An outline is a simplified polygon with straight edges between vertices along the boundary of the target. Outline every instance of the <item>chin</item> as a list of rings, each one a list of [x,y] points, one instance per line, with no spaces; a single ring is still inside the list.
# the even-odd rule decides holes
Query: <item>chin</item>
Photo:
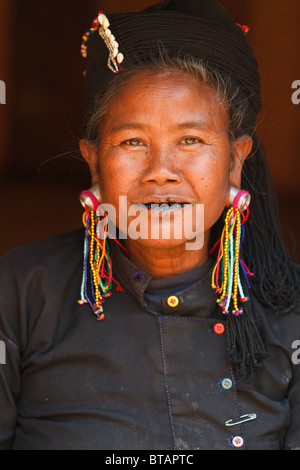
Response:
[[[173,238],[165,239],[161,238],[157,239],[152,238],[142,238],[134,239],[128,238],[127,242],[131,245],[135,244],[144,247],[145,249],[166,250],[164,251],[173,250],[178,250],[181,252],[186,251],[197,250],[202,250],[205,244],[203,235],[200,234],[192,239],[179,239]]]

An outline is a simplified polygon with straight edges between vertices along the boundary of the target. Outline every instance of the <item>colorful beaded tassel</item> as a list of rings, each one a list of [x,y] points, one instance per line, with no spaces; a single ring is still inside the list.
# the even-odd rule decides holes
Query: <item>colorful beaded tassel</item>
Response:
[[[247,219],[249,214],[248,207],[246,217],[239,208],[233,206],[228,211],[225,218],[225,223],[221,238],[218,243],[220,243],[217,260],[212,276],[212,286],[219,295],[217,302],[221,308],[224,314],[228,314],[231,308],[232,313],[237,316],[243,313],[243,308],[239,306],[238,300],[243,303],[248,300],[244,293],[240,278],[240,271],[242,271],[247,281],[248,287],[250,287],[248,280],[248,275],[253,276],[245,264],[240,258],[240,251],[244,236],[244,229],[243,225]]]
[[[120,285],[112,276],[112,266],[111,259],[109,255],[109,247],[107,239],[108,234],[107,229],[107,222],[103,227],[103,220],[95,210],[88,211],[87,208],[82,218],[85,226],[84,254],[83,271],[79,305],[89,303],[97,318],[100,321],[104,319],[103,306],[104,300],[111,295],[112,281],[117,284],[117,291],[122,289]]]

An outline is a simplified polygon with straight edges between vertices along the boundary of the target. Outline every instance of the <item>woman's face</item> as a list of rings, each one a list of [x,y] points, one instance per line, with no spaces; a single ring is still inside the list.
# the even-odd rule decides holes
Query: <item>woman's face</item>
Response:
[[[110,203],[116,208],[117,227],[120,223],[120,212],[127,210],[126,228],[138,227],[134,221],[145,227],[144,223],[148,222],[148,228],[143,238],[131,239],[129,235],[125,243],[130,247],[131,242],[156,248],[184,247],[196,232],[200,230],[204,232],[204,246],[200,249],[207,249],[210,229],[218,219],[228,201],[230,185],[239,186],[242,164],[251,149],[252,141],[246,136],[233,143],[228,140],[228,113],[210,88],[184,72],[175,71],[156,74],[145,71],[132,76],[127,84],[114,98],[101,122],[101,142],[96,150],[85,141],[81,141],[81,149],[90,166],[94,183],[98,181],[103,203]],[[178,221],[185,210],[189,220],[189,228],[186,224],[176,236],[173,228],[178,226]],[[171,210],[161,210],[159,204],[180,203]],[[204,207],[204,219],[199,222],[196,207]],[[164,238],[161,233],[165,229],[168,234],[167,225],[171,236]],[[127,205],[120,208],[120,195]],[[147,206],[151,203],[156,204],[152,210]],[[136,205],[141,203],[145,208]]]

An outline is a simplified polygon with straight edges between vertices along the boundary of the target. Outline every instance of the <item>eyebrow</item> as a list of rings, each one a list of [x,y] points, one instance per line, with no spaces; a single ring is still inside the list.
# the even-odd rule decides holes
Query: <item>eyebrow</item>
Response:
[[[175,129],[180,129],[191,128],[205,130],[211,130],[210,126],[208,125],[203,121],[187,121],[189,122],[184,122],[174,126]],[[148,127],[147,125],[136,123],[132,122],[134,123],[126,123],[115,126],[111,129],[111,132],[117,132],[122,130],[131,129],[144,129]]]
[[[111,130],[111,132],[117,132],[122,130],[131,129],[142,129],[146,127],[145,125],[136,123],[123,123],[125,124],[121,124],[118,126],[114,126]]]
[[[208,124],[203,121],[189,121],[177,125],[176,127],[179,129],[184,128],[191,128],[205,130],[211,130],[211,128]]]

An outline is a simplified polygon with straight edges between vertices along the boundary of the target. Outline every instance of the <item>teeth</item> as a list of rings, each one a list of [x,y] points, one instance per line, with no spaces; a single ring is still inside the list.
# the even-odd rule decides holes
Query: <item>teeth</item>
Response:
[[[151,204],[150,208],[153,210],[160,211],[166,211],[172,209],[180,208],[181,207],[180,204],[169,205],[168,203],[164,203],[160,204],[156,203],[158,204]]]
[[[145,207],[148,209],[163,211],[180,209],[181,208],[188,204],[188,203],[169,202],[167,203],[157,203],[151,202],[149,203],[141,204],[137,204],[135,205],[141,207]]]

